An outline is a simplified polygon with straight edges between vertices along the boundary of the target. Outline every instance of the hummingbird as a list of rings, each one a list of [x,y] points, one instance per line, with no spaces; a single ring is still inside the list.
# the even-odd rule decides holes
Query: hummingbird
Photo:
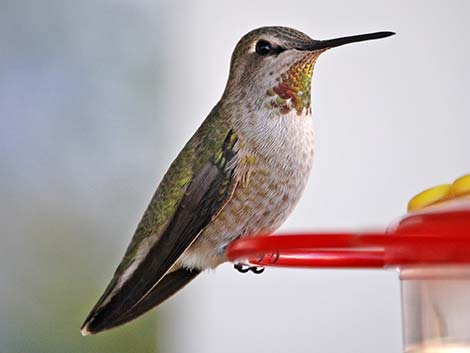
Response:
[[[181,289],[206,269],[212,269],[227,261],[225,250],[231,242],[241,237],[272,233],[281,226],[300,199],[312,167],[314,151],[314,131],[312,123],[311,84],[314,67],[319,56],[328,49],[346,44],[392,36],[394,32],[378,32],[325,40],[315,40],[295,29],[275,26],[255,29],[243,36],[236,46],[232,55],[228,80],[222,97],[170,166],[153,196],[111,281],[83,324],[81,330],[82,335],[94,334],[127,323],[160,304]]]

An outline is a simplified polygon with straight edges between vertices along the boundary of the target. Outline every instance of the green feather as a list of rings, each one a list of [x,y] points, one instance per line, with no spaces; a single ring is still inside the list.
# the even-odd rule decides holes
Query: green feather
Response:
[[[221,115],[216,105],[207,118],[184,147],[165,174],[139,224],[123,259],[116,272],[113,280],[109,287],[113,287],[114,283],[132,262],[142,241],[148,237],[159,237],[174,214],[180,203],[189,184],[200,169],[211,159],[217,160],[219,156],[223,156],[222,150],[225,139],[231,128],[230,121]]]

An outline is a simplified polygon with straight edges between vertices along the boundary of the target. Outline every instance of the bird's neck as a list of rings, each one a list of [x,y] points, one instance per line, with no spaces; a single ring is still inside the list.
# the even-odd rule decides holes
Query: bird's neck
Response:
[[[288,115],[301,116],[306,116],[311,114],[311,83],[315,61],[305,61],[293,65],[286,71],[266,82],[259,84],[253,83],[234,86],[235,85],[228,85],[221,102],[223,107],[231,113],[242,111],[245,114],[268,114],[276,117]]]
[[[285,73],[281,75],[277,81],[266,93],[267,97],[265,107],[276,110],[279,114],[283,115],[295,112],[297,116],[311,115],[311,83],[314,63],[305,63],[302,65],[294,65]]]

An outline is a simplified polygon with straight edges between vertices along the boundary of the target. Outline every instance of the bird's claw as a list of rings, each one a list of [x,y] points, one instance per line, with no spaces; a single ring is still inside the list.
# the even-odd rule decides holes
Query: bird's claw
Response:
[[[234,268],[241,273],[245,273],[249,272],[251,267],[240,263],[236,263],[238,264],[234,264]]]
[[[260,274],[264,272],[265,268],[260,266],[253,266],[251,267],[250,268],[251,272],[253,272],[255,274]]]
[[[260,274],[265,271],[263,270],[266,268],[259,266],[250,266],[239,263],[238,264],[234,264],[234,268],[241,273],[246,273],[250,271],[255,274]]]

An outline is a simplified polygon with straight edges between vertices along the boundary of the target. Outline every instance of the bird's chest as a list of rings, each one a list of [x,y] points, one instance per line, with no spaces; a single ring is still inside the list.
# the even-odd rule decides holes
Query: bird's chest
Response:
[[[239,167],[236,172],[239,182],[232,199],[221,214],[221,221],[233,231],[242,235],[263,232],[272,232],[283,223],[298,201],[305,186],[311,169],[313,156],[314,136],[310,116],[298,116],[294,114],[283,116],[263,122],[260,126],[251,126],[251,130],[240,130],[240,138],[241,144],[238,153]]]
[[[263,126],[252,126],[253,130],[238,129],[240,146],[238,145],[236,175],[238,182],[233,194],[223,209],[211,223],[206,227],[201,235],[193,245],[185,253],[181,261],[185,266],[203,268],[216,266],[226,260],[224,254],[226,246],[236,238],[259,233],[270,233],[276,230],[286,219],[298,201],[306,184],[312,164],[314,145],[314,136],[310,117],[303,117],[293,116],[291,122],[284,115],[285,121],[269,122]],[[258,135],[253,132],[258,128]]]

